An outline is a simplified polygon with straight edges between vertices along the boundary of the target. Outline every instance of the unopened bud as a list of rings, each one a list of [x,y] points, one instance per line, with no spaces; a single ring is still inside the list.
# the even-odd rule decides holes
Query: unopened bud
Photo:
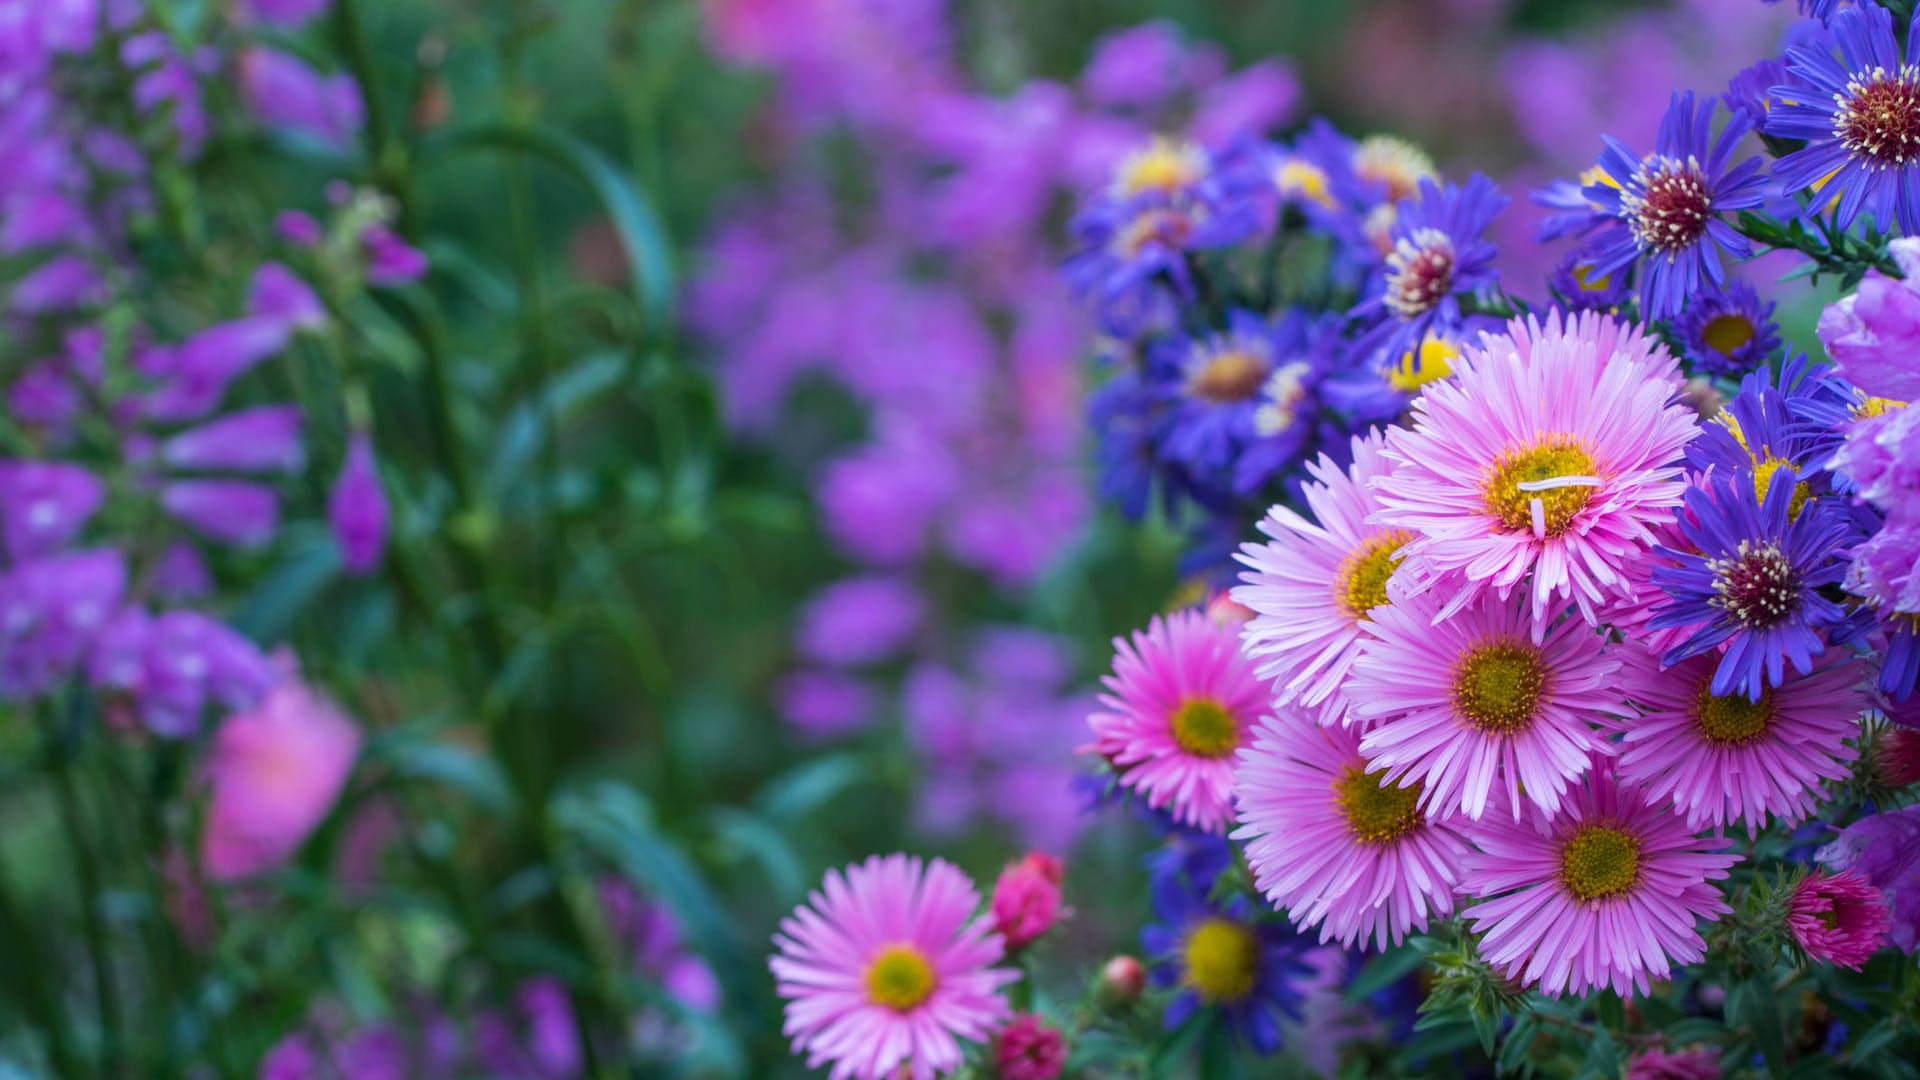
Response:
[[[1103,999],[1114,1004],[1128,1004],[1139,999],[1145,990],[1147,979],[1146,971],[1139,960],[1129,955],[1120,955],[1112,958],[1102,967],[1099,980],[1099,992]]]

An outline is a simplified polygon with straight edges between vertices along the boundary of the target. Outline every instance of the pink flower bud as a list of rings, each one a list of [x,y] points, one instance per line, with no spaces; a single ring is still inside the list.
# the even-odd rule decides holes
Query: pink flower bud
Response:
[[[1008,864],[996,882],[991,903],[993,919],[1009,950],[1018,950],[1044,935],[1062,915],[1060,886],[1064,867],[1059,859],[1041,853],[1030,853],[1019,861]]]
[[[1145,970],[1139,960],[1129,955],[1119,955],[1110,959],[1101,970],[1099,985],[1100,994],[1105,1000],[1119,1004],[1132,1003],[1144,993],[1147,977]]]
[[[1869,879],[1851,870],[1836,874],[1815,870],[1795,886],[1789,901],[1787,923],[1793,939],[1813,960],[1857,970],[1886,942],[1892,914],[1882,893]]]
[[[1881,735],[1877,745],[1876,765],[1881,781],[1892,787],[1904,787],[1920,780],[1920,730],[1895,727],[1887,730]]]
[[[1016,1016],[994,1042],[995,1071],[1002,1080],[1053,1080],[1061,1074],[1066,1058],[1066,1049],[1060,1032],[1044,1023],[1038,1015],[1029,1013]]]

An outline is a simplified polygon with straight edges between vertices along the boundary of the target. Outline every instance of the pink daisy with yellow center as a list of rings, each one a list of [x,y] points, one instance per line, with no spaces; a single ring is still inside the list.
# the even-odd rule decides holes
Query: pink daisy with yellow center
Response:
[[[1237,627],[1220,625],[1195,610],[1156,618],[1130,639],[1115,638],[1114,672],[1103,679],[1102,709],[1088,717],[1096,741],[1081,750],[1104,756],[1120,775],[1120,783],[1140,793],[1152,809],[1166,808],[1177,821],[1210,832],[1223,833],[1232,813],[1234,755],[1247,741],[1253,725],[1271,706],[1269,689],[1239,649]]]
[[[1232,836],[1244,844],[1257,886],[1275,907],[1287,911],[1298,928],[1321,925],[1321,940],[1383,949],[1426,927],[1430,915],[1444,917],[1452,911],[1452,894],[1468,844],[1451,825],[1431,820],[1419,807],[1420,786],[1396,787],[1371,768],[1360,753],[1360,736],[1349,728],[1320,726],[1306,713],[1284,710],[1257,727],[1253,747],[1241,751],[1236,779],[1240,827]]]
[[[1311,519],[1277,504],[1259,525],[1272,541],[1243,547],[1238,559],[1248,568],[1232,597],[1257,613],[1242,635],[1246,654],[1259,664],[1258,674],[1272,681],[1278,704],[1295,703],[1314,711],[1323,724],[1343,720],[1346,699],[1342,689],[1366,635],[1372,611],[1388,603],[1387,583],[1401,562],[1401,549],[1412,537],[1412,533],[1367,523],[1380,504],[1371,486],[1388,471],[1378,432],[1352,440],[1353,463],[1342,471],[1325,454],[1306,467],[1315,480],[1302,488]]]
[[[1669,978],[1674,964],[1701,961],[1706,947],[1696,923],[1716,920],[1730,910],[1716,884],[1739,857],[1720,851],[1728,842],[1720,837],[1701,838],[1663,803],[1652,803],[1637,788],[1618,786],[1608,763],[1599,762],[1585,784],[1569,795],[1558,813],[1522,822],[1491,820],[1468,832],[1476,848],[1462,864],[1462,893],[1480,901],[1465,911],[1471,928],[1481,935],[1480,956],[1508,977],[1554,998],[1609,987],[1624,997],[1650,991],[1651,980]]]
[[[1860,716],[1871,705],[1865,691],[1868,676],[1860,661],[1835,649],[1822,655],[1809,675],[1790,674],[1780,686],[1766,688],[1758,700],[1749,699],[1742,688],[1720,696],[1710,688],[1719,657],[1711,655],[1694,656],[1662,671],[1656,657],[1634,646],[1619,649],[1627,662],[1620,683],[1641,714],[1617,724],[1622,733],[1617,762],[1621,780],[1644,785],[1650,799],[1669,800],[1693,830],[1744,822],[1750,834],[1757,834],[1772,814],[1791,826],[1805,820],[1825,797],[1825,784],[1846,777],[1859,751],[1846,740],[1860,736]]]
[[[960,1040],[983,1041],[1011,1014],[999,988],[1018,979],[1017,972],[996,966],[1004,948],[988,917],[975,915],[981,902],[973,882],[949,863],[897,854],[875,857],[827,875],[822,887],[782,922],[770,966],[786,1008],[785,1032],[812,1069],[831,1062],[833,1080],[892,1080],[903,1075],[922,1080],[958,1069],[964,1063]]]
[[[1354,719],[1377,722],[1361,737],[1361,754],[1401,785],[1422,784],[1420,806],[1435,818],[1461,812],[1478,821],[1492,803],[1520,817],[1523,798],[1548,814],[1558,810],[1562,792],[1588,769],[1591,757],[1612,752],[1593,727],[1620,703],[1613,681],[1621,662],[1601,635],[1557,605],[1548,612],[1547,631],[1538,630],[1521,597],[1506,600],[1490,595],[1436,625],[1436,598],[1423,592],[1374,610],[1373,638],[1363,647],[1347,688]]]
[[[1532,574],[1533,612],[1538,620],[1554,597],[1570,598],[1591,623],[1600,604],[1624,589],[1623,567],[1648,548],[1654,526],[1681,504],[1681,452],[1699,430],[1695,413],[1676,399],[1682,384],[1675,360],[1658,342],[1611,318],[1589,313],[1512,321],[1504,336],[1487,336],[1464,353],[1452,379],[1431,385],[1415,403],[1413,427],[1389,431],[1384,453],[1393,468],[1377,482],[1383,508],[1373,520],[1417,535],[1401,552],[1421,584],[1445,579],[1452,598],[1443,615],[1471,601],[1485,588],[1506,596]]]

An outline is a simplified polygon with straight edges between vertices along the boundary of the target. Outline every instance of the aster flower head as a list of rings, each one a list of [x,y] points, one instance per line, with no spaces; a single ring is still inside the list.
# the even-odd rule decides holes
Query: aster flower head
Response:
[[[1718,1050],[1708,1046],[1696,1046],[1677,1052],[1669,1052],[1657,1047],[1648,1047],[1639,1051],[1628,1062],[1624,1080],[1720,1080],[1721,1074]]]
[[[1394,358],[1418,344],[1432,328],[1458,325],[1462,316],[1460,298],[1496,283],[1495,246],[1483,237],[1487,228],[1509,201],[1486,176],[1476,173],[1464,185],[1440,184],[1430,177],[1419,180],[1416,194],[1396,204],[1394,221],[1386,236],[1390,243],[1378,292],[1354,307],[1351,316],[1371,326],[1354,341],[1355,352],[1363,355],[1382,350]]]
[[[1424,184],[1440,181],[1440,174],[1431,156],[1418,145],[1394,135],[1376,134],[1363,137],[1353,146],[1351,166],[1355,177],[1373,190],[1376,201],[1397,203],[1419,194]]]
[[[1729,281],[1722,287],[1708,289],[1690,296],[1682,313],[1671,323],[1691,372],[1717,376],[1741,375],[1758,369],[1781,344],[1778,325],[1773,320],[1774,302],[1763,302],[1752,287],[1743,282]]]
[[[1314,118],[1290,145],[1270,154],[1266,162],[1267,177],[1283,205],[1298,209],[1312,222],[1337,228],[1350,224],[1361,183],[1355,171],[1355,144],[1324,119]]]
[[[1845,612],[1817,590],[1840,581],[1846,566],[1833,555],[1848,544],[1849,529],[1841,517],[1816,504],[1796,517],[1789,514],[1799,477],[1789,466],[1774,474],[1765,501],[1757,499],[1753,474],[1718,477],[1687,491],[1680,531],[1692,550],[1661,548],[1674,565],[1655,569],[1652,580],[1667,594],[1649,624],[1652,628],[1691,627],[1691,634],[1662,658],[1667,664],[1720,650],[1711,688],[1716,695],[1742,690],[1750,700],[1759,701],[1766,687],[1782,685],[1786,661],[1803,675],[1812,672],[1813,658],[1827,647],[1820,631],[1842,622]]]
[[[1584,193],[1616,220],[1592,238],[1587,249],[1598,273],[1624,272],[1639,261],[1641,309],[1649,319],[1675,314],[1704,284],[1720,284],[1725,280],[1720,251],[1742,260],[1752,253],[1749,243],[1719,215],[1761,205],[1764,180],[1759,157],[1731,164],[1736,146],[1752,128],[1751,117],[1736,112],[1716,137],[1711,131],[1718,98],[1708,98],[1697,107],[1692,92],[1675,95],[1659,129],[1653,153],[1644,159],[1610,136],[1598,165],[1605,176],[1618,184],[1594,183]]]
[[[1619,722],[1618,775],[1623,782],[1641,784],[1651,801],[1669,800],[1691,829],[1720,829],[1739,821],[1755,836],[1771,816],[1790,826],[1804,821],[1824,799],[1826,784],[1845,778],[1859,751],[1847,741],[1859,735],[1859,717],[1869,704],[1864,692],[1865,673],[1859,661],[1836,650],[1819,659],[1812,673],[1790,677],[1755,700],[1738,691],[1717,694],[1711,689],[1717,661],[1709,656],[1694,656],[1663,670],[1654,655],[1628,646],[1620,686],[1638,707],[1639,716]]]
[[[1577,786],[1556,813],[1531,821],[1488,820],[1469,834],[1476,848],[1461,865],[1462,892],[1480,901],[1466,910],[1467,922],[1481,936],[1480,956],[1507,976],[1554,998],[1608,987],[1624,997],[1649,992],[1651,980],[1669,978],[1675,965],[1702,960],[1706,948],[1696,922],[1716,920],[1730,911],[1716,883],[1739,858],[1723,852],[1724,838],[1700,838],[1664,805],[1651,804],[1636,788],[1617,784],[1608,765],[1600,762],[1585,783]]]
[[[1206,150],[1194,143],[1155,136],[1149,143],[1124,157],[1116,168],[1109,187],[1109,194],[1116,199],[1125,200],[1145,196],[1157,196],[1170,201],[1190,195],[1213,176],[1213,160]]]
[[[1488,596],[1443,620],[1436,621],[1437,600],[1425,592],[1374,610],[1371,640],[1356,660],[1347,690],[1354,719],[1375,722],[1361,738],[1360,752],[1391,781],[1404,786],[1420,785],[1419,807],[1435,820],[1460,812],[1477,821],[1492,807],[1519,818],[1526,802],[1549,814],[1557,810],[1569,785],[1591,768],[1591,757],[1612,752],[1593,728],[1619,703],[1613,677],[1622,661],[1597,632],[1577,618],[1561,618],[1562,608],[1549,610],[1542,633],[1524,605]]]
[[[1611,314],[1627,303],[1633,292],[1626,276],[1618,272],[1607,274],[1597,272],[1591,261],[1579,252],[1569,253],[1555,268],[1549,278],[1549,283],[1563,310],[1570,312],[1595,312]]]
[[[1787,80],[1771,89],[1764,131],[1774,137],[1806,141],[1806,146],[1778,160],[1773,175],[1787,192],[1816,191],[1819,197],[1808,206],[1811,214],[1833,206],[1836,226],[1846,230],[1863,211],[1884,231],[1897,226],[1908,235],[1920,231],[1920,66],[1903,59],[1889,11],[1875,3],[1862,3],[1835,14],[1829,22],[1830,39],[1790,48],[1786,55]]]
[[[1507,596],[1531,576],[1532,609],[1539,619],[1555,598],[1571,598],[1591,622],[1600,602],[1624,588],[1623,566],[1647,548],[1653,525],[1668,517],[1681,498],[1680,453],[1698,430],[1693,412],[1675,399],[1680,384],[1673,359],[1655,340],[1606,316],[1550,314],[1546,319],[1513,320],[1503,336],[1486,336],[1465,354],[1452,379],[1433,385],[1415,402],[1413,427],[1389,430],[1384,454],[1393,468],[1376,483],[1382,507],[1374,520],[1415,534],[1403,553],[1418,582],[1458,577],[1444,613],[1472,601],[1483,589]]]
[[[1301,960],[1301,942],[1283,923],[1257,920],[1245,896],[1218,905],[1180,878],[1164,877],[1154,882],[1153,903],[1156,920],[1142,931],[1142,944],[1155,963],[1151,974],[1155,984],[1178,990],[1162,1021],[1168,1030],[1181,1026],[1198,1008],[1218,1009],[1239,1039],[1261,1053],[1272,1053],[1280,1047],[1282,1019],[1298,1019],[1302,996],[1298,984],[1312,972]]]
[[[1299,930],[1321,926],[1320,940],[1383,950],[1452,911],[1452,892],[1467,843],[1452,826],[1420,810],[1421,787],[1392,785],[1361,756],[1359,733],[1342,727],[1324,727],[1299,711],[1285,710],[1260,724],[1252,747],[1242,751],[1236,781],[1241,825],[1232,837],[1244,844],[1257,887],[1275,907],[1288,912]]]
[[[1606,206],[1587,194],[1587,189],[1598,183],[1618,189],[1619,185],[1597,165],[1581,173],[1577,179],[1556,179],[1529,193],[1530,201],[1550,212],[1541,219],[1535,238],[1544,244],[1570,236],[1584,236],[1607,223],[1611,218]],[[1574,258],[1585,261],[1576,251]]]
[[[1267,686],[1240,651],[1237,629],[1218,625],[1196,611],[1183,611],[1155,619],[1130,639],[1115,638],[1114,672],[1102,680],[1107,692],[1100,696],[1101,709],[1088,718],[1096,740],[1082,750],[1101,754],[1120,774],[1121,783],[1143,796],[1151,809],[1167,809],[1176,821],[1210,832],[1223,832],[1231,815],[1234,753],[1248,741],[1253,724],[1271,703]]]
[[[1801,356],[1789,356],[1777,382],[1769,368],[1752,372],[1742,380],[1739,392],[1702,426],[1700,436],[1687,449],[1688,462],[1700,471],[1728,475],[1743,474],[1751,477],[1756,495],[1763,503],[1777,477],[1793,474],[1789,515],[1796,518],[1810,498],[1827,489],[1819,469],[1831,457],[1840,440],[1840,433],[1804,420],[1802,404],[1809,394],[1822,394],[1818,372]]]
[[[1789,901],[1787,924],[1795,943],[1814,961],[1859,970],[1885,942],[1893,916],[1879,889],[1865,876],[1851,871],[1831,874],[1817,868],[1794,885]]]
[[[1227,331],[1194,340],[1171,334],[1154,349],[1155,383],[1164,402],[1158,438],[1161,454],[1205,481],[1219,476],[1219,485],[1244,493],[1255,489],[1283,464],[1292,459],[1311,434],[1312,392],[1324,366],[1314,349],[1321,329],[1306,313],[1291,310],[1274,325],[1249,311],[1230,312]]]
[[[1413,537],[1407,532],[1369,523],[1379,504],[1372,483],[1387,472],[1383,437],[1376,432],[1352,440],[1352,464],[1343,470],[1325,453],[1305,468],[1314,481],[1303,486],[1302,497],[1310,517],[1276,504],[1259,526],[1271,541],[1243,546],[1237,557],[1246,568],[1232,598],[1256,612],[1243,631],[1244,651],[1258,666],[1258,676],[1270,680],[1277,703],[1295,703],[1314,712],[1325,724],[1343,720],[1345,709],[1343,686],[1365,638],[1371,611],[1389,602],[1387,583],[1400,563],[1400,548]]]
[[[996,966],[1004,947],[986,917],[976,917],[980,899],[972,882],[949,862],[897,855],[877,856],[827,875],[822,887],[782,922],[770,966],[787,1009],[784,1030],[813,1069],[829,1063],[834,1080],[892,1080],[902,1074],[921,1080],[956,1069],[963,1062],[960,1040],[983,1041],[1010,1013],[999,989],[1019,976]]]
[[[1854,294],[1842,298],[1823,311],[1817,327],[1818,336],[1846,379],[1868,397],[1896,401],[1920,401],[1920,368],[1913,363],[1913,353],[1920,345],[1920,236],[1892,239],[1887,248],[1905,277],[1893,278],[1870,269]]]

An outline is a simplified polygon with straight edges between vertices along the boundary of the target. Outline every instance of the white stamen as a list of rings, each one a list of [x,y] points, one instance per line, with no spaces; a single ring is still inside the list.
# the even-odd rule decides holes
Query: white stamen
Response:
[[[1538,492],[1573,487],[1598,487],[1603,482],[1597,477],[1581,475],[1568,476],[1555,477],[1538,480],[1517,482],[1515,486],[1519,491]]]
[[[1543,500],[1535,498],[1530,500],[1530,512],[1533,529],[1536,539],[1542,540],[1546,539],[1546,531],[1545,510]]]

